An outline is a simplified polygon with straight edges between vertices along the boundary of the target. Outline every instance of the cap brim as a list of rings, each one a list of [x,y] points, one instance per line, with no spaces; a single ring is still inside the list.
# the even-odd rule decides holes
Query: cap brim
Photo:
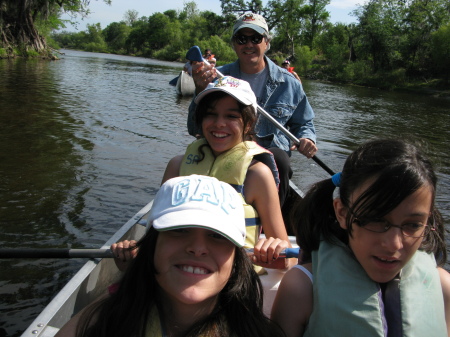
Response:
[[[244,23],[235,30],[234,29],[233,35],[237,33],[240,30],[244,28],[249,28],[253,30],[262,35],[269,33],[263,28],[259,26],[255,25],[251,23]]]
[[[152,226],[158,231],[165,231],[182,228],[202,228],[211,230],[225,237],[238,247],[243,247],[245,243],[245,239],[242,233],[238,230],[237,226],[231,225],[222,220],[208,211],[196,210],[190,210],[175,212],[171,212],[160,216],[152,222]]]
[[[241,97],[237,97],[234,93],[227,90],[223,89],[225,87],[213,87],[215,88],[206,89],[203,91],[198,95],[196,97],[194,101],[197,104],[207,95],[211,93],[216,91],[220,91],[224,92],[228,94],[240,102],[245,105],[250,105],[254,106],[254,103],[249,100],[240,98]]]

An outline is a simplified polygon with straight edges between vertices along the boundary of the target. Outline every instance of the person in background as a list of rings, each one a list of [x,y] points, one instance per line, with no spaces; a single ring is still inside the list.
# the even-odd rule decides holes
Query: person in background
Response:
[[[90,305],[72,319],[57,332],[57,337],[103,337],[142,336],[151,337],[170,336],[174,337],[189,336],[239,336],[243,337],[254,336],[285,336],[262,312],[262,288],[243,247],[245,239],[244,211],[240,197],[232,187],[212,177],[193,175],[168,180],[157,193],[148,219],[147,232],[137,245],[137,254],[123,276],[117,291]]]
[[[285,69],[291,73],[295,78],[301,82],[301,80],[297,73],[294,71],[294,67],[290,67],[290,62],[287,58],[286,60],[284,60],[281,66],[281,67]]]
[[[280,204],[283,205],[289,190],[289,180],[292,175],[289,158],[292,150],[296,150],[308,158],[313,157],[317,152],[315,128],[313,123],[314,113],[303,90],[301,83],[290,74],[281,69],[265,56],[266,51],[269,50],[271,38],[266,21],[260,14],[246,13],[237,20],[233,27],[232,46],[238,58],[236,62],[216,68],[223,74],[248,81],[257,98],[257,102],[282,125],[288,129],[300,141],[298,146],[291,144],[290,140],[279,129],[263,116],[259,115],[255,127],[257,143],[273,152],[280,176],[280,185],[279,192]],[[197,94],[204,90],[217,76],[215,69],[202,62],[193,62],[193,75]],[[195,97],[189,108],[189,113],[187,123],[189,133],[194,136],[198,135],[200,131],[194,120],[196,106]]]
[[[205,54],[203,56],[204,59],[208,60],[214,57],[216,55],[212,54],[211,49],[210,50],[209,48],[205,50]]]
[[[435,205],[437,178],[430,161],[412,144],[397,139],[380,139],[370,141],[362,145],[348,157],[341,173],[313,185],[293,213],[293,218],[297,220],[296,242],[301,246],[300,264],[286,273],[281,283],[273,306],[271,318],[280,325],[288,336],[336,336],[336,332],[343,332],[348,337],[371,336],[405,337],[418,336],[442,337],[449,335],[450,319],[450,274],[440,267],[444,266],[447,257],[444,222]],[[337,196],[333,197],[336,187],[340,187]]]

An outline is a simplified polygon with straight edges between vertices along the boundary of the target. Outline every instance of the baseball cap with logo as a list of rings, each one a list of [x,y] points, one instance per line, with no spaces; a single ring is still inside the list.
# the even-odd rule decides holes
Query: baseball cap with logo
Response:
[[[219,233],[239,247],[244,245],[246,235],[244,210],[242,198],[230,185],[212,177],[197,175],[174,177],[162,185],[155,198],[148,218],[147,229],[153,226],[158,231],[164,231],[183,228],[203,228]]]
[[[227,93],[243,104],[246,105],[252,105],[256,114],[257,106],[257,102],[256,97],[251,88],[249,83],[243,80],[238,79],[231,76],[224,76],[208,84],[206,88],[195,97],[195,103],[197,104],[207,95],[213,92],[218,91],[222,91]]]
[[[258,14],[252,13],[246,13],[241,15],[238,19],[234,25],[233,30],[233,36],[241,29],[245,28],[249,28],[254,30],[258,33],[262,35],[267,35],[269,32],[268,26],[264,17]]]

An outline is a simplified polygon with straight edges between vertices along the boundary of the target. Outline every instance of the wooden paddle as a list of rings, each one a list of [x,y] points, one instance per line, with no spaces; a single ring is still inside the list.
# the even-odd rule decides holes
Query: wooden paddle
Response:
[[[109,249],[79,249],[57,248],[2,248],[0,251],[0,259],[11,258],[114,258],[112,251]],[[285,248],[280,254],[279,258],[289,258],[298,257],[300,248]],[[245,250],[249,254],[253,253],[253,248],[249,248]]]
[[[296,137],[288,130],[261,107],[258,104],[257,108],[258,112],[262,114],[291,140],[294,144],[298,145],[299,143],[298,138]],[[209,65],[209,62],[203,58],[200,48],[198,46],[194,46],[189,49],[186,55],[186,59],[192,61],[203,62]],[[332,176],[336,173],[332,170],[325,164],[315,155],[311,158],[328,173]],[[217,75],[220,77],[224,77],[224,75],[216,69]]]

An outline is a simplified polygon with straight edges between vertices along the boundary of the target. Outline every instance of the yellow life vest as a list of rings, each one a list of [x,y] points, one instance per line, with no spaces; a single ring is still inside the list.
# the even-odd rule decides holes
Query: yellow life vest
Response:
[[[252,206],[246,203],[243,192],[246,175],[254,156],[265,153],[272,155],[269,151],[259,146],[256,142],[250,141],[241,142],[231,149],[215,157],[205,139],[200,139],[195,141],[188,146],[180,168],[180,175],[185,176],[193,174],[197,174],[215,177],[221,181],[226,182],[233,186],[242,198],[245,211],[246,223],[246,247],[253,248],[259,238],[261,230],[261,223],[256,209]],[[276,166],[274,160],[271,169],[275,176],[277,176]],[[202,157],[202,152],[205,156],[201,161],[197,161]]]
[[[163,333],[163,328],[162,328],[157,307],[154,305],[151,310],[150,313],[147,323],[145,333],[145,337],[163,337],[167,334]]]
[[[156,305],[154,305],[151,310],[149,316],[146,327],[145,332],[145,337],[167,337],[167,333],[161,322],[158,309],[157,309]],[[198,336],[202,337],[203,335]]]

